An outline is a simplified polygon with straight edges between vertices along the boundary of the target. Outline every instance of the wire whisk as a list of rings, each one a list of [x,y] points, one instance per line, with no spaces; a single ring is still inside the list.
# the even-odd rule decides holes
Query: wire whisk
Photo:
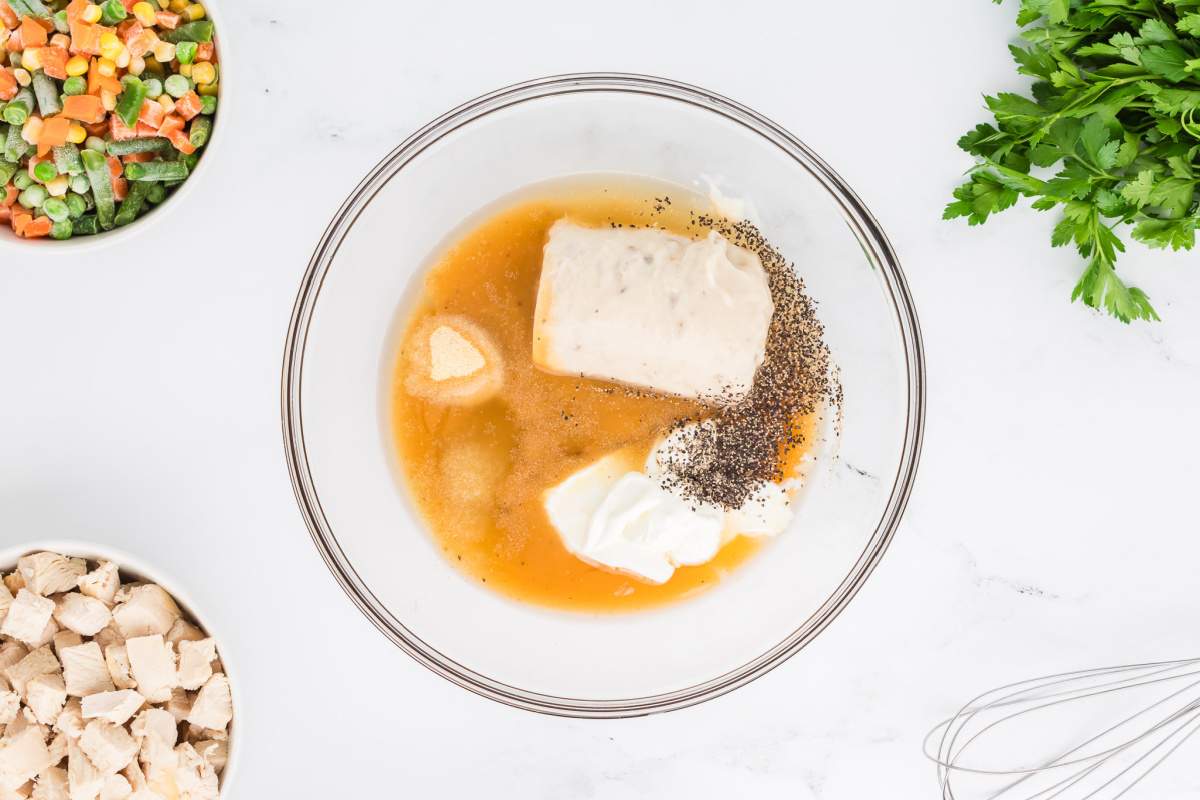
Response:
[[[936,726],[924,739],[925,755],[936,763],[942,800],[1114,800],[1127,794],[1200,730],[1200,658],[1084,670],[1030,679],[992,690],[971,700],[958,713]]]

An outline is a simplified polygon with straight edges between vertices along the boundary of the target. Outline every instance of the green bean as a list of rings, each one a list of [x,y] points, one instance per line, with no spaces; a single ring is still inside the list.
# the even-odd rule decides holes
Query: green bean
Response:
[[[50,12],[48,8],[43,4],[42,0],[16,0],[9,3],[10,7],[18,17],[23,16],[31,16],[42,17],[49,16]]]
[[[15,124],[10,126],[7,135],[4,148],[4,159],[13,162],[20,162],[21,158],[33,147],[23,140],[21,133],[21,126]]]
[[[183,180],[188,176],[188,169],[186,164],[180,161],[151,161],[130,163],[125,166],[125,176],[132,181],[150,181]]]
[[[65,200],[54,197],[48,197],[42,204],[42,210],[45,215],[49,217],[52,221],[57,222],[67,219],[69,216],[69,208]]]
[[[92,194],[96,204],[97,218],[101,228],[107,230],[113,227],[115,212],[115,200],[111,174],[105,156],[99,152],[87,148],[80,154],[92,189]]]
[[[189,140],[191,144],[197,147],[201,147],[207,144],[211,134],[213,123],[211,117],[197,116],[192,120],[189,131]]]
[[[59,89],[55,81],[40,70],[32,74],[32,85],[36,96],[39,109],[44,118],[58,113],[62,110],[62,104],[59,94]]]
[[[121,0],[107,0],[101,7],[102,11],[101,24],[110,26],[122,21],[126,18],[128,12]]]
[[[74,192],[69,192],[65,197],[70,219],[76,219],[82,216],[87,210],[87,202],[82,195]]]
[[[172,189],[180,185],[184,182],[183,179],[178,179],[176,180],[168,180],[162,181],[161,185],[167,190]]]
[[[0,187],[6,185],[13,177],[19,168],[18,164],[6,161],[0,161]]]
[[[82,174],[84,170],[78,147],[73,142],[53,147],[53,154],[54,164],[60,174],[65,174],[71,176],[77,176]]]
[[[85,78],[81,76],[70,76],[63,82],[62,91],[63,94],[68,96],[83,95],[86,91],[87,83]]]
[[[133,222],[142,211],[150,186],[155,185],[148,182],[135,182],[130,185],[126,198],[122,202],[115,218],[115,225],[119,227]]]
[[[161,40],[177,44],[184,41],[199,42],[211,42],[213,34],[213,23],[209,20],[198,20],[181,25],[175,29],[166,31],[160,35]]]
[[[70,27],[67,14],[65,9],[54,13],[52,17],[55,29],[59,33],[70,34]]]
[[[53,222],[50,233],[51,238],[58,240],[70,239],[74,233],[72,220],[64,218]]]
[[[162,182],[156,182],[148,184],[150,188],[147,197],[147,201],[152,204],[156,205],[165,200],[166,194],[166,190]]]
[[[73,235],[94,235],[100,231],[97,215],[85,215],[73,221]]]
[[[141,107],[147,96],[147,91],[144,83],[138,77],[126,75],[122,80],[124,88],[116,103],[115,112],[129,129],[136,127]]]
[[[118,156],[146,152],[168,152],[172,147],[167,139],[159,137],[142,137],[118,141],[111,141],[106,144],[108,154]]]
[[[5,105],[3,111],[0,115],[7,122],[15,126],[21,126],[27,120],[35,105],[34,94],[28,89],[21,89],[14,98]]]

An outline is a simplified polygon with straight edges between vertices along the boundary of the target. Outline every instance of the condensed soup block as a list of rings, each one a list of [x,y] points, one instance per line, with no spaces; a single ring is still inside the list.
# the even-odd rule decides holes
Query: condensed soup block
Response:
[[[700,241],[656,229],[588,228],[561,219],[551,227],[545,248],[534,317],[533,362],[547,372],[604,379],[694,399],[726,403],[747,393],[765,356],[767,336],[774,308],[766,274],[757,255],[733,244],[714,231]]]

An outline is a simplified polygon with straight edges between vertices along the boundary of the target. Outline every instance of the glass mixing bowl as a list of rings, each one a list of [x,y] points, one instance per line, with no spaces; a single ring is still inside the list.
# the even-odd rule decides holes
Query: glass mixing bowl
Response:
[[[657,78],[618,74],[580,74],[540,79],[494,92],[451,111],[405,140],[360,183],[323,234],[303,279],[288,335],[283,373],[283,420],[287,457],[297,497],[319,552],[350,597],[384,634],[418,661],[466,689],[524,709],[582,717],[632,716],[680,708],[721,695],[766,673],[803,648],[845,607],[881,558],[898,524],[913,482],[921,445],[924,409],[923,351],[913,304],[894,252],[878,223],[842,179],[795,137],[756,112],[705,90]],[[589,614],[551,610],[508,599],[469,579],[445,561],[399,483],[390,429],[391,374],[399,331],[432,253],[480,209],[529,184],[566,176],[607,172],[631,174],[747,199],[766,238],[793,260],[818,308],[844,393],[836,445],[826,448],[790,529],[708,592],[669,606],[626,614]]]

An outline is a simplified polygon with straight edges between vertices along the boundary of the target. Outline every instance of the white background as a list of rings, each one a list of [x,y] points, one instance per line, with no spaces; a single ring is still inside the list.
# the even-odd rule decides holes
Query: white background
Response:
[[[128,549],[176,574],[219,630],[237,665],[244,708],[241,775],[230,797],[779,798],[935,798],[935,773],[919,752],[923,732],[958,703],[991,686],[1061,669],[1199,654],[1196,497],[1200,488],[1200,272],[1195,254],[1151,254],[1134,245],[1120,268],[1151,295],[1165,322],[1126,327],[1066,301],[1079,270],[1074,254],[1047,246],[1052,218],[1022,208],[977,229],[938,219],[957,177],[970,163],[953,141],[982,118],[980,92],[1020,87],[1006,51],[1015,10],[979,0],[823,2],[389,3],[225,2],[223,35],[236,78],[218,124],[231,139],[195,193],[142,237],[88,257],[58,258],[49,242],[0,258],[0,544],[47,536],[89,538]],[[921,315],[929,361],[928,434],[916,492],[893,546],[862,592],[828,631],[780,670],[725,698],[665,717],[609,722],[564,721],[515,711],[469,695],[425,671],[384,640],[347,601],[317,556],[293,500],[281,448],[278,381],[285,329],[300,276],[326,220],[363,174],[410,131],[454,105],[507,83],[558,72],[607,69],[657,74],[701,85],[750,105],[795,132],[840,171],[876,213],[899,251]],[[1143,796],[1200,798],[1200,777],[1193,776]],[[1196,763],[1197,740],[1178,758]]]

